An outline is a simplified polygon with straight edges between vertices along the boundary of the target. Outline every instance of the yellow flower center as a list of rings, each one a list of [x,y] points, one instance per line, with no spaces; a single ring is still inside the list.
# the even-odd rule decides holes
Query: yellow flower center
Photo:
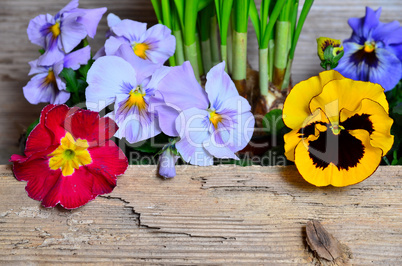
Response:
[[[61,31],[60,30],[60,22],[56,21],[56,23],[50,27],[50,32],[52,32],[53,36],[54,37],[55,37],[59,36]]]
[[[139,57],[143,59],[146,59],[147,57],[146,52],[149,48],[149,45],[145,43],[136,43],[133,47],[134,53]]]
[[[364,46],[364,50],[366,53],[370,53],[374,51],[375,49],[375,43],[371,42],[366,42]]]
[[[50,169],[54,170],[61,169],[63,176],[69,176],[73,174],[75,170],[82,166],[92,163],[91,157],[88,151],[89,146],[87,140],[79,139],[75,140],[71,134],[67,132],[65,136],[61,139],[61,143],[58,148],[48,155],[50,157],[49,164]]]
[[[45,83],[48,84],[55,84],[56,82],[56,80],[53,70],[50,68],[48,72],[48,74],[45,79]]]
[[[340,123],[336,122],[331,122],[331,126],[330,127],[334,135],[339,135],[341,131],[342,130],[346,129],[342,126],[338,124]]]
[[[216,113],[216,111],[214,111],[210,112],[210,114],[209,119],[214,126],[216,130],[218,128],[218,124],[222,122],[222,117],[221,115]]]
[[[143,94],[139,88],[138,86],[137,88],[130,91],[128,100],[126,102],[124,107],[127,108],[137,107],[139,111],[145,110],[146,108],[146,103],[144,99],[145,94]]]

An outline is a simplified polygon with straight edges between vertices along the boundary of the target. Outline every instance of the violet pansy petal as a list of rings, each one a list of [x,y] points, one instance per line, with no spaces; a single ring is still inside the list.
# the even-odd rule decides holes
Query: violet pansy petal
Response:
[[[222,62],[210,69],[207,75],[207,81],[205,87],[206,93],[207,91],[209,102],[210,100],[211,106],[215,109],[219,109],[223,102],[228,99],[234,97],[239,96],[238,92],[233,82],[229,76],[225,71],[225,62]]]
[[[237,160],[239,159],[234,153],[231,149],[229,149],[227,145],[223,144],[216,143],[214,140],[214,136],[211,136],[209,140],[204,141],[203,146],[208,152],[208,153],[217,158],[228,159],[233,159]]]
[[[398,44],[393,44],[389,45],[386,49],[396,55],[401,62],[402,60],[402,43]]]
[[[116,25],[112,27],[112,31],[118,36],[122,36],[126,38],[131,42],[138,42],[143,34],[146,32],[146,28],[147,24],[139,22],[126,19],[125,19]]]
[[[70,93],[64,90],[60,90],[59,92],[55,94],[55,97],[52,103],[55,104],[62,104],[66,103],[69,99],[71,95],[70,94]]]
[[[50,25],[54,24],[54,20],[52,16],[48,14],[46,15],[42,14],[30,20],[27,30],[28,37],[31,42],[44,48],[46,47],[45,36],[46,36],[48,32],[47,25],[52,26]]]
[[[371,33],[372,29],[373,29],[378,26],[381,13],[382,9],[381,7],[377,10],[375,11],[369,7],[366,7],[366,14],[364,18],[364,24],[362,30],[363,36],[367,38],[368,38]]]
[[[90,45],[75,51],[68,54],[64,57],[64,67],[67,68],[73,68],[71,69],[76,70],[81,67],[79,66],[87,64],[91,56],[90,53]]]
[[[120,57],[124,59],[126,61],[132,66],[136,73],[137,82],[140,84],[146,78],[152,75],[157,69],[161,67],[161,65],[152,63],[151,61],[145,60],[142,59],[135,55],[130,45],[124,44],[120,46],[120,48],[116,51],[115,55]]]
[[[402,43],[402,27],[400,27],[400,25],[398,21],[392,21],[394,22],[386,23],[382,23],[380,22],[379,26],[375,29],[373,30],[372,35],[373,39],[377,41],[382,41],[385,45],[396,44]]]
[[[131,46],[126,38],[122,37],[117,37],[111,36],[110,38],[106,40],[105,45],[105,54],[108,55],[115,55],[121,45],[124,45],[131,48]]]
[[[39,57],[38,60],[38,64],[41,65],[46,66],[50,66],[63,59],[65,55],[66,54],[59,49],[57,39],[53,39],[49,34],[46,38],[49,45],[45,50],[44,54]]]
[[[98,112],[108,105],[114,102],[118,93],[127,94],[131,91],[130,86],[132,87],[137,85],[136,74],[134,70],[128,62],[119,57],[113,56],[105,56],[96,60],[88,72],[87,77],[88,86],[86,90],[86,97],[88,109]]]
[[[77,11],[82,12],[84,12],[84,15],[78,17],[77,21],[85,26],[88,36],[92,38],[96,35],[97,28],[100,21],[103,15],[107,10],[106,6],[101,8],[91,9],[77,9]]]
[[[42,73],[47,73],[48,69],[48,68],[44,66],[38,65],[38,59],[35,60],[31,61],[30,60],[29,64],[31,68],[29,73],[28,74],[28,75],[32,75]]]
[[[154,97],[151,97],[150,102],[149,108],[152,110],[155,110],[158,115],[159,121],[159,125],[163,133],[169,136],[177,136],[179,135],[176,129],[175,122],[176,119],[179,115],[182,110],[178,110],[173,107],[169,106],[169,103],[165,103],[165,102],[160,92],[156,91]]]
[[[175,155],[172,150],[168,148],[161,154],[159,162],[159,175],[163,176],[165,178],[172,178],[176,176],[176,174],[175,165],[179,157],[180,156]]]
[[[158,90],[162,95],[165,101],[165,102],[169,103],[172,107],[178,110],[185,110],[190,108],[195,107],[199,109],[205,110],[209,107],[209,103],[207,95],[204,89],[200,85],[195,78],[193,70],[190,63],[187,61],[181,66],[171,67],[169,73],[159,82]]]
[[[393,54],[385,49],[376,49],[376,55],[378,58],[378,63],[376,67],[369,67],[369,81],[371,82],[380,84],[384,89],[386,91],[393,89],[402,77],[402,64],[400,60]]]
[[[359,64],[354,62],[353,55],[361,49],[363,49],[364,48],[360,45],[356,43],[352,42],[346,42],[348,43],[344,43],[344,55],[339,61],[338,65],[334,70],[338,71],[341,74],[345,77],[350,79],[359,80],[360,73],[361,71],[359,65]]]
[[[28,101],[29,103],[33,104],[37,104],[41,102],[50,102],[51,96],[48,94],[52,92],[52,91],[49,92],[44,84],[45,78],[47,77],[47,73],[42,73],[44,74],[38,74],[32,77],[30,81],[28,82],[26,86],[23,87],[23,92],[24,96]]]
[[[122,20],[116,15],[112,13],[109,13],[107,17],[107,23],[110,29],[111,28],[115,26],[121,22]]]
[[[95,60],[106,55],[105,48],[106,47],[101,47],[95,54],[93,57],[94,61]]]
[[[79,1],[77,0],[73,0],[71,1],[57,13],[60,14],[64,14],[62,13],[68,12],[72,10],[77,8],[79,4]]]
[[[146,31],[138,42],[142,43],[146,43],[150,47],[146,52],[147,59],[148,59],[154,63],[163,64],[170,57],[174,54],[176,46],[176,41],[175,37],[171,34],[171,30],[167,27],[161,24],[156,24],[150,28]]]
[[[209,124],[208,115],[208,111],[195,108],[190,108],[180,113],[175,122],[176,126],[176,129],[180,136],[180,141],[176,143],[176,147],[179,152],[182,156],[185,161],[197,165],[209,165],[209,160],[208,158],[212,156],[204,149],[202,144],[210,137],[210,133],[208,131]]]
[[[63,22],[60,26],[60,32],[61,32],[59,37],[63,48],[66,53],[70,52],[86,37],[87,33],[85,26],[78,22],[77,21],[77,15],[75,14],[71,14],[64,17]]]

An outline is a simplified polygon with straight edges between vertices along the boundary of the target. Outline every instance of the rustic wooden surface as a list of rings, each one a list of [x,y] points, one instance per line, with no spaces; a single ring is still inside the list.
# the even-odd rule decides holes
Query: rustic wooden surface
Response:
[[[29,20],[40,14],[47,13],[54,15],[70,0],[0,0],[0,7],[0,133],[0,164],[6,164],[11,154],[19,152],[18,137],[24,129],[38,117],[43,104],[35,106],[29,104],[25,99],[22,93],[22,88],[30,79],[27,75],[29,71],[28,62],[37,58],[38,54],[38,46],[31,44],[27,38],[26,30]],[[385,22],[396,20],[401,20],[402,6],[401,0],[389,0],[385,1],[377,0],[316,0],[307,19],[298,44],[294,62],[292,76],[295,83],[317,74],[321,71],[316,54],[316,38],[320,36],[329,36],[335,38],[344,39],[350,36],[351,30],[347,24],[347,18],[352,17],[360,17],[365,15],[365,6],[376,8],[383,6],[381,20]],[[156,20],[150,1],[144,0],[80,0],[80,7],[87,8],[107,7],[109,12],[115,13],[122,18],[126,18],[154,24]],[[250,23],[250,31],[248,51],[250,64],[257,69],[257,43]],[[107,30],[106,17],[105,15],[100,24],[96,38],[89,42],[95,51],[105,43],[104,34]]]
[[[373,176],[359,184],[343,188],[315,188],[303,180],[294,167],[253,167],[215,166],[207,169],[193,166],[178,168],[178,175],[172,180],[162,180],[156,176],[156,168],[152,166],[132,166],[118,181],[118,186],[111,194],[99,197],[79,209],[68,211],[60,208],[50,209],[42,208],[39,202],[29,199],[24,189],[26,183],[17,181],[12,175],[11,166],[0,166],[0,263],[80,263],[103,264],[118,263],[198,264],[237,263],[278,265],[286,263],[305,264],[314,262],[313,256],[308,250],[305,239],[305,225],[311,219],[318,219],[332,235],[350,248],[353,255],[349,262],[353,265],[402,265],[402,166],[380,167]]]

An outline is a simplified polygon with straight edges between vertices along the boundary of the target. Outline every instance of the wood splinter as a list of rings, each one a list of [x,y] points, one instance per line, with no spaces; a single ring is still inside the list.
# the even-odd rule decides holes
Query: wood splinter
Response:
[[[307,222],[306,228],[306,232],[307,236],[306,239],[309,246],[316,254],[318,257],[334,263],[337,265],[348,265],[348,259],[351,258],[351,254],[349,248],[345,245],[342,244],[335,238],[322,226],[320,222],[316,220],[312,220]]]

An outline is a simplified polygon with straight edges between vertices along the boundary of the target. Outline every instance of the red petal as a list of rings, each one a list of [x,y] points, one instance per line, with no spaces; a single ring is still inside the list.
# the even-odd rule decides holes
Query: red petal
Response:
[[[49,111],[46,116],[45,121],[45,125],[54,135],[56,143],[60,143],[60,139],[65,136],[66,132],[64,128],[63,127],[64,122],[66,119],[75,109],[71,109],[69,108],[65,105],[58,105]]]
[[[109,183],[114,183],[111,181],[115,180],[115,177],[124,173],[128,166],[128,161],[125,155],[117,145],[114,142],[109,140],[110,141],[105,142],[102,146],[90,148],[88,150],[90,154],[92,159],[92,163],[86,166],[92,173],[96,175],[102,175],[107,178]]]
[[[48,163],[48,159],[39,158],[39,159],[29,160],[23,163],[15,163],[13,168],[14,174],[17,180],[28,181],[26,188],[29,197],[36,200],[42,200],[47,194],[54,185],[58,179],[60,175],[60,170],[55,171],[50,169]]]
[[[49,104],[43,108],[41,112],[39,124],[33,129],[28,137],[26,144],[25,151],[24,150],[25,155],[29,156],[38,151],[42,151],[54,143],[52,143],[53,136],[44,125],[45,121],[45,118],[48,112],[56,106],[57,105]]]
[[[84,167],[79,167],[81,168],[75,170],[73,175],[65,177],[61,175],[57,182],[44,199],[42,203],[44,207],[53,207],[60,203],[60,205],[67,209],[72,209],[77,208],[85,204],[96,197],[92,192],[92,187],[93,181],[95,177]]]
[[[109,178],[107,178],[102,175],[95,175],[94,182],[92,188],[92,193],[95,195],[99,195],[111,193],[114,188],[116,185],[116,177],[109,176]],[[90,171],[89,168],[88,171]]]
[[[99,114],[96,112],[85,110],[80,110],[74,114],[69,122],[71,121],[71,123],[66,123],[65,128],[76,138],[86,139],[90,146],[97,146],[102,143],[110,139],[114,135],[118,128],[114,121],[108,118],[99,118]]]

